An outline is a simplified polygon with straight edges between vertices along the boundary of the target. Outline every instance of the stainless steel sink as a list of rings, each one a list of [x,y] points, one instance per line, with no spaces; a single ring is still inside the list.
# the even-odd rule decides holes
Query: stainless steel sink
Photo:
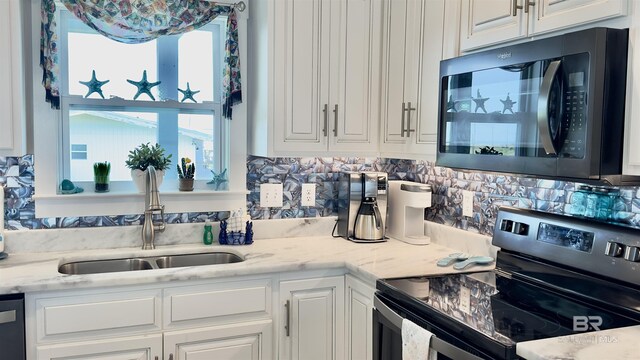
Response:
[[[125,259],[98,260],[88,261],[83,261],[68,263],[61,265],[58,270],[60,273],[67,274],[86,274],[105,273],[126,271],[149,270],[154,269],[153,265],[148,261],[144,259],[134,258],[129,258]]]
[[[209,253],[181,254],[152,257],[126,258],[122,259],[94,260],[80,261],[67,263],[60,265],[58,269],[59,273],[72,275],[104,273],[145,270],[195,266],[214,265],[236,263],[244,261],[244,259],[237,255],[232,253],[222,252],[213,252]]]
[[[165,256],[156,258],[155,261],[159,268],[169,268],[193,266],[213,265],[235,263],[244,261],[242,258],[232,253],[217,252],[215,253],[187,254]]]

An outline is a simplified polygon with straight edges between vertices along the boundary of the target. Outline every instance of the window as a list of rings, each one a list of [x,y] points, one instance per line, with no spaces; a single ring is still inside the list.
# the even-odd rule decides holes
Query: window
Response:
[[[233,121],[221,119],[222,107],[220,103],[226,19],[221,17],[202,28],[176,37],[165,37],[140,45],[123,45],[98,35],[66,11],[64,6],[58,6],[58,47],[61,88],[61,107],[58,111],[45,102],[38,55],[41,16],[39,2],[32,2],[29,7],[31,28],[30,67],[26,69],[33,111],[33,151],[35,158],[35,186],[39,190],[33,195],[36,218],[138,214],[143,211],[144,199],[136,190],[124,162],[129,150],[143,142],[159,141],[172,155],[173,163],[160,189],[162,202],[167,213],[223,211],[242,207],[246,204],[247,103],[234,106]],[[175,165],[180,155],[194,159],[197,166],[195,192],[179,192]],[[110,193],[93,194],[93,178],[87,172],[96,160],[112,162]],[[145,94],[133,100],[136,88],[125,79],[140,80],[146,68],[148,81],[163,81],[162,85],[150,90],[157,101],[152,101]],[[247,30],[247,10],[238,16],[239,42],[243,78],[247,78],[246,58]],[[102,87],[105,100],[95,93],[86,99],[87,87],[78,82],[90,80],[93,69],[98,80],[111,80]],[[64,178],[71,179],[86,191],[72,196],[59,194],[59,184]],[[226,168],[227,190],[218,192],[207,182]],[[181,101],[177,88],[184,89],[188,80],[191,90],[201,90],[195,96],[197,103]],[[86,160],[72,159],[82,150],[71,145],[86,145]],[[134,130],[141,132],[133,145],[123,144]],[[87,126],[92,122],[107,125],[115,132],[116,124],[124,129],[114,135],[106,126]],[[198,56],[189,56],[195,47]],[[230,134],[234,134],[233,141],[229,141]]]
[[[62,170],[65,178],[80,182],[93,180],[93,162],[109,161],[112,165],[111,181],[131,181],[130,170],[124,165],[129,151],[142,143],[159,143],[172,157],[172,165],[166,172],[165,179],[177,179],[176,165],[181,157],[190,157],[196,165],[195,179],[205,183],[212,179],[212,172],[219,173],[228,167],[228,137],[227,120],[222,120],[221,89],[224,53],[225,17],[220,17],[204,27],[181,35],[164,37],[143,44],[122,44],[98,34],[65,10],[61,10],[60,39],[62,142]],[[150,95],[137,92],[138,88],[126,80],[141,81],[144,71],[149,82],[161,82],[150,89]],[[101,93],[95,91],[86,97],[89,87],[81,83],[91,80],[94,70],[97,81],[109,81],[100,87]],[[187,83],[196,102],[186,98],[178,89],[187,90]],[[93,149],[89,154],[87,147]]]
[[[74,160],[86,160],[87,158],[87,145],[85,144],[72,144],[71,147],[71,159]]]

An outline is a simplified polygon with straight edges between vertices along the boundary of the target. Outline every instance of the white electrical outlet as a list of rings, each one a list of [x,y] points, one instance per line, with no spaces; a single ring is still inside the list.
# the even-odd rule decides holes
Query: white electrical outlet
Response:
[[[463,193],[463,204],[462,215],[468,217],[472,217],[473,215],[473,207],[474,193],[471,191],[464,190]]]
[[[283,184],[270,184],[266,183],[260,185],[260,207],[266,208],[267,207],[283,207]]]
[[[316,198],[315,195],[315,191],[316,185],[312,183],[304,183],[306,184],[302,184],[301,197],[301,205],[304,206],[315,206],[315,202]]]

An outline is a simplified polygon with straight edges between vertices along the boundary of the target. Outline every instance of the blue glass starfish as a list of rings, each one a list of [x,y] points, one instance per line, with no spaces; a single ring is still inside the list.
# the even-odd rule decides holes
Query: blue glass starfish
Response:
[[[138,88],[137,92],[134,97],[134,101],[142,94],[147,94],[151,99],[155,101],[155,97],[152,94],[150,90],[157,85],[161,84],[161,81],[151,83],[147,81],[147,73],[144,69],[142,79],[138,82],[127,79],[127,83],[128,82],[134,85]]]
[[[105,84],[109,82],[111,80],[101,81],[97,80],[95,70],[93,70],[92,73],[92,77],[90,81],[80,81],[78,82],[88,87],[88,91],[86,95],[85,94],[85,98],[88,98],[94,92],[101,96],[104,100],[104,95],[103,95],[101,87]]]
[[[198,91],[193,91],[190,89],[190,85],[188,81],[187,83],[187,89],[185,90],[183,90],[179,88],[178,89],[183,95],[183,99],[180,101],[183,102],[188,99],[192,100],[195,103],[197,103],[193,96],[201,91],[197,90]]]
[[[210,170],[214,178],[210,181],[206,183],[215,185],[215,190],[219,190],[220,186],[226,182],[227,182],[226,175],[227,169],[225,168],[223,172],[219,174],[212,170]]]

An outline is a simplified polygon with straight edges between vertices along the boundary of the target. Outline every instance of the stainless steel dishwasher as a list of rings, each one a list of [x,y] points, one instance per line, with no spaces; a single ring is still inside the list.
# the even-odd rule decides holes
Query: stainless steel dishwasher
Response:
[[[25,336],[24,313],[24,294],[10,294],[8,295],[0,295],[0,359],[15,360],[26,360],[25,349]]]

